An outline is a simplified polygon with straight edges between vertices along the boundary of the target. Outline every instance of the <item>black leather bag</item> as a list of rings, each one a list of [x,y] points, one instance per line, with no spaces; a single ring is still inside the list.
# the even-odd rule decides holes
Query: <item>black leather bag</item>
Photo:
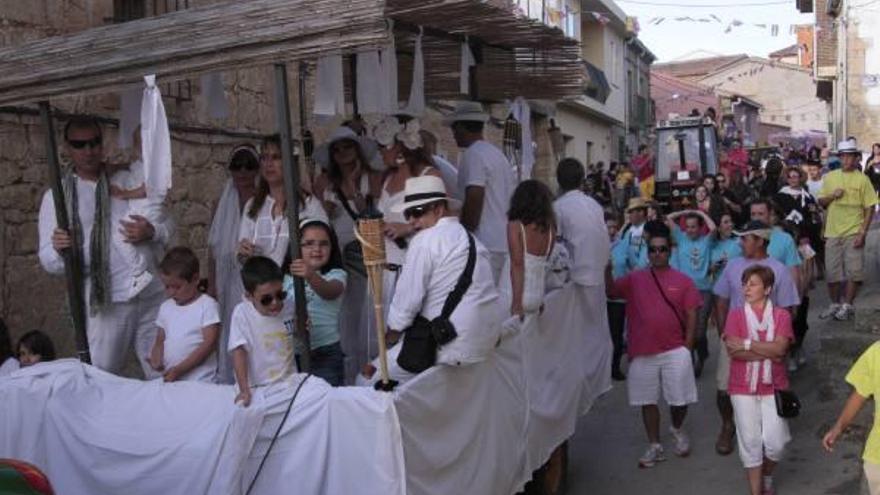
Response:
[[[795,393],[789,390],[775,390],[774,394],[777,413],[780,417],[787,418],[793,418],[798,416],[801,409],[801,402]]]
[[[469,246],[468,259],[464,270],[452,292],[447,297],[440,315],[433,320],[428,320],[421,315],[417,316],[412,325],[404,330],[401,351],[397,359],[398,365],[405,370],[414,373],[419,373],[433,366],[436,362],[438,348],[457,338],[457,331],[449,318],[470,286],[472,282],[476,259],[476,247],[472,235],[468,232]]]

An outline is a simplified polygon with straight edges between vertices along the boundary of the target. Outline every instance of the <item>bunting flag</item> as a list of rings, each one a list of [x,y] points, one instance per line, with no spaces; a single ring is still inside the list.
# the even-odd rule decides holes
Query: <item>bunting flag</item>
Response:
[[[716,21],[718,23],[722,23],[721,19],[714,14],[710,14],[710,17]]]
[[[610,18],[609,18],[604,14],[597,12],[592,12],[592,15],[596,21],[603,25],[603,26],[608,24],[610,22]]]

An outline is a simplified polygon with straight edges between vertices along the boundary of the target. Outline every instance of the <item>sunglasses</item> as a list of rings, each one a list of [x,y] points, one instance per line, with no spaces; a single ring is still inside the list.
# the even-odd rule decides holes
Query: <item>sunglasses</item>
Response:
[[[648,251],[650,253],[654,254],[661,253],[665,253],[669,252],[669,247],[667,246],[649,246]]]
[[[286,300],[288,295],[286,291],[281,290],[274,295],[268,294],[261,297],[259,301],[262,306],[266,307],[273,303],[273,301],[284,302],[282,301]]]
[[[90,140],[68,140],[68,144],[75,149],[82,149],[87,146],[92,149],[102,146],[102,137],[98,136]]]
[[[403,213],[406,220],[417,219],[421,217],[427,213],[430,209],[430,207],[425,205],[417,206],[406,209]]]
[[[329,248],[331,245],[330,241],[326,240],[310,240],[302,242],[302,247],[307,248]]]
[[[259,164],[249,160],[242,161],[235,161],[230,164],[228,168],[231,172],[237,172],[243,169],[247,171],[255,171],[259,169]]]

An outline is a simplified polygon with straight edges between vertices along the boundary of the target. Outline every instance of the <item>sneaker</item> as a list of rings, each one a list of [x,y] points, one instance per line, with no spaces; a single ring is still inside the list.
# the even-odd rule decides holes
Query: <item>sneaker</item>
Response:
[[[819,314],[819,319],[827,319],[833,317],[840,309],[842,305],[835,303],[831,303],[825,310]]]
[[[835,312],[833,316],[835,320],[840,321],[845,321],[850,320],[854,313],[854,310],[852,306],[848,304],[844,303],[839,308],[837,312]]]
[[[639,459],[639,468],[649,468],[654,467],[658,463],[666,460],[665,454],[662,445],[658,444],[651,444],[645,452]]]
[[[151,283],[153,279],[153,275],[148,271],[143,272],[134,276],[132,280],[132,284],[129,290],[129,299],[133,298],[139,294]]]
[[[762,476],[762,495],[774,495],[775,491],[773,487],[773,480],[772,476]]]
[[[671,426],[669,430],[674,439],[674,453],[680,457],[685,457],[689,455],[690,451],[690,444],[688,434],[682,429],[677,429]]]

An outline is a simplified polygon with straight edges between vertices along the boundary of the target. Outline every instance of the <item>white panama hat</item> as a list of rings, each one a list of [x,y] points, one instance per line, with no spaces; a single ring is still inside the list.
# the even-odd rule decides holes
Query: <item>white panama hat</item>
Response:
[[[456,103],[453,113],[443,119],[443,124],[449,126],[460,121],[480,122],[484,123],[488,121],[490,117],[485,111],[481,103],[474,101],[461,101]]]
[[[312,156],[315,162],[325,169],[329,166],[330,160],[330,149],[334,143],[344,140],[350,140],[354,142],[359,146],[364,157],[367,162],[366,165],[375,170],[384,170],[384,165],[378,153],[378,146],[374,140],[359,135],[353,130],[346,126],[340,126],[332,132],[327,141],[316,148]]]
[[[837,147],[837,151],[836,151],[838,155],[845,154],[861,154],[861,150],[858,149],[857,143],[855,139],[847,139],[849,140],[840,141]]]
[[[401,213],[410,208],[442,200],[446,201],[449,209],[456,209],[461,206],[461,202],[447,195],[443,180],[439,177],[427,175],[407,179],[404,191],[404,203],[392,206],[392,211],[396,213]]]

